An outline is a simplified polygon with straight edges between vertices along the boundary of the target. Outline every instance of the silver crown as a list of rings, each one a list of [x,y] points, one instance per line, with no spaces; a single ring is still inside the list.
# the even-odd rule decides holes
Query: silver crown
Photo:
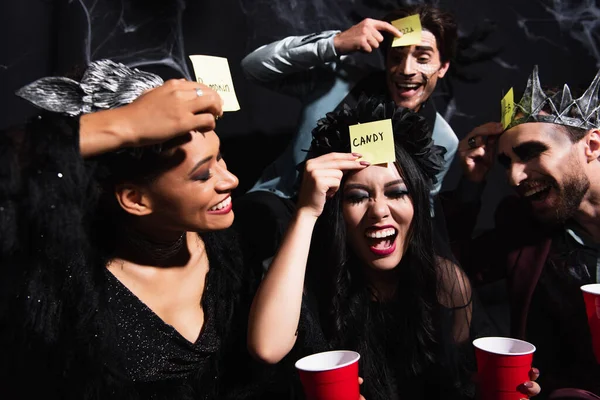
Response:
[[[586,130],[600,127],[600,108],[598,94],[600,87],[600,72],[599,70],[591,84],[582,96],[577,99],[573,99],[569,88],[565,83],[563,90],[551,96],[547,96],[541,88],[537,64],[528,80],[527,86],[521,100],[514,107],[510,123],[505,129],[509,129],[519,124],[531,122],[544,122],[586,129]]]
[[[114,108],[131,103],[145,91],[162,85],[164,82],[162,78],[154,74],[130,68],[123,64],[114,62],[110,60],[99,60],[91,63],[85,72],[80,82],[64,77],[45,77],[23,87],[16,92],[17,95],[39,107],[46,110],[71,116],[89,113],[100,110]]]

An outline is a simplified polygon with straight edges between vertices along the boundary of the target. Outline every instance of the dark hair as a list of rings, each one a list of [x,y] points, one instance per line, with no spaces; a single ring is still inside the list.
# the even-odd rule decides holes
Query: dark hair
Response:
[[[87,162],[94,166],[92,176],[98,199],[93,220],[93,239],[104,255],[109,258],[113,256],[117,246],[117,241],[122,240],[126,230],[122,229],[133,217],[123,210],[116,199],[115,192],[117,185],[125,183],[144,185],[150,184],[163,173],[183,162],[185,155],[183,151],[177,148],[178,145],[190,139],[190,135],[183,135],[162,144],[123,149],[107,153],[92,158]]]
[[[569,138],[572,143],[576,143],[578,142],[585,137],[585,135],[590,131],[586,129],[569,126],[564,125],[560,125]]]
[[[125,183],[150,184],[163,173],[176,166],[184,160],[185,154],[178,146],[193,139],[189,133],[160,144],[122,150],[105,154],[95,158],[96,167],[94,175],[101,191],[93,230],[96,243],[106,258],[110,258],[116,245],[115,241],[122,237],[114,233],[123,219],[124,212],[115,200],[114,191],[116,184]],[[234,339],[242,336],[245,331],[246,316],[249,311],[243,308],[251,302],[252,291],[250,287],[254,282],[251,269],[244,266],[238,237],[232,227],[221,231],[198,233],[203,241],[211,266],[205,281],[210,283],[210,289],[216,298],[213,318],[217,321],[215,327],[222,341],[223,351],[210,359],[215,372],[222,368],[222,354],[233,351]],[[211,376],[203,376],[201,381],[196,382],[204,393],[212,393],[211,397],[218,397],[220,381]]]
[[[427,4],[420,4],[402,7],[392,11],[383,18],[384,21],[391,22],[397,19],[416,14],[419,14],[422,27],[430,32],[435,36],[442,64],[453,60],[455,56],[458,35],[457,30],[457,25],[453,15],[438,8]],[[384,40],[382,48],[386,57],[392,41],[392,35],[384,32]]]
[[[345,103],[337,112],[327,113],[325,117],[317,121],[317,125],[312,132],[313,138],[309,152],[309,158],[318,156],[332,152],[351,152],[349,129],[351,125],[388,119],[391,119],[395,145],[404,148],[417,163],[427,181],[431,183],[436,183],[436,175],[442,170],[446,148],[433,144],[431,128],[424,117],[406,108],[396,106],[394,102],[387,100],[381,96],[368,96],[363,93],[359,96],[356,106],[352,108]]]
[[[315,228],[308,264],[307,284],[317,296],[321,324],[328,340],[337,347],[354,349],[360,353],[361,374],[369,377],[363,385],[365,396],[372,399],[388,399],[401,387],[415,384],[411,379],[425,372],[442,375],[434,371],[440,364],[440,340],[437,264],[436,256],[433,250],[432,227],[429,196],[434,171],[423,167],[423,157],[431,162],[433,146],[418,146],[419,138],[430,138],[431,132],[424,118],[407,109],[396,108],[375,98],[366,99],[362,97],[356,109],[347,108],[335,114],[328,114],[313,132],[313,155],[349,151],[349,125],[392,117],[394,129],[396,163],[413,202],[414,214],[409,230],[407,251],[394,271],[398,277],[398,287],[393,299],[380,302],[374,309],[372,299],[377,296],[367,284],[361,262],[347,242],[346,227],[342,212],[342,195],[340,190],[327,202]],[[389,356],[382,344],[392,340],[400,363],[392,367],[385,361]],[[401,377],[394,373],[399,370],[403,372]]]

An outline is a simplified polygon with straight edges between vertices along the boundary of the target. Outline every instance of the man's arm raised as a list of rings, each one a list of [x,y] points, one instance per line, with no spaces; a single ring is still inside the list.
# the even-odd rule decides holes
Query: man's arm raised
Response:
[[[373,48],[378,48],[383,39],[381,32],[385,31],[397,36],[401,36],[400,32],[390,24],[386,22],[372,19],[366,19],[343,32],[331,30],[304,36],[291,36],[260,47],[245,57],[242,61],[242,68],[247,77],[253,81],[276,91],[297,97],[302,97],[312,92],[318,80],[322,80],[318,73],[323,68],[329,68],[333,69],[340,56],[346,55],[356,51],[372,52]]]
[[[333,40],[335,49],[338,55],[344,55],[359,51],[367,53],[371,53],[375,49],[379,48],[384,39],[382,32],[386,32],[397,37],[401,37],[402,33],[390,23],[379,20],[367,18],[347,30],[336,35]]]

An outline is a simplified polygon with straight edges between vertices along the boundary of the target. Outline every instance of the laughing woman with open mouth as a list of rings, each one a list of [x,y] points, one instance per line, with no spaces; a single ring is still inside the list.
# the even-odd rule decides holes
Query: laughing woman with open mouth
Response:
[[[430,131],[424,119],[413,112],[377,98],[362,97],[357,106],[328,114],[314,129],[309,161],[305,165],[297,212],[253,302],[250,317],[248,344],[255,357],[267,363],[291,362],[314,352],[343,349],[360,352],[360,375],[365,378],[360,390],[367,400],[416,399],[460,399],[474,396],[469,370],[473,371],[470,337],[473,308],[471,288],[468,279],[457,264],[435,255],[429,201],[429,191],[443,160],[443,151],[432,142]],[[395,144],[395,161],[373,165],[361,160],[360,154],[351,153],[349,126],[391,118]]]

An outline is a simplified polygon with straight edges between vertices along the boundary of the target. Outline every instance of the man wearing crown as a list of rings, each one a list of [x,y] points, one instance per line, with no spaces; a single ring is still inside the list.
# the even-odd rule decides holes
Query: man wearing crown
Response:
[[[505,167],[509,183],[518,195],[504,200],[496,210],[496,227],[471,241],[470,237],[480,200],[468,203],[457,204],[458,195],[448,200],[447,221],[458,258],[476,285],[503,278],[507,279],[510,311],[511,335],[532,342],[537,348],[533,362],[541,371],[539,382],[544,391],[540,397],[564,395],[574,398],[597,398],[587,391],[600,395],[600,363],[595,360],[581,285],[600,282],[600,106],[598,95],[600,84],[600,71],[584,94],[575,100],[566,84],[560,91],[542,90],[536,66],[521,99],[515,106],[500,136],[474,130],[459,144],[459,153],[466,181],[461,183],[463,189],[469,185],[482,185],[495,157]]]

